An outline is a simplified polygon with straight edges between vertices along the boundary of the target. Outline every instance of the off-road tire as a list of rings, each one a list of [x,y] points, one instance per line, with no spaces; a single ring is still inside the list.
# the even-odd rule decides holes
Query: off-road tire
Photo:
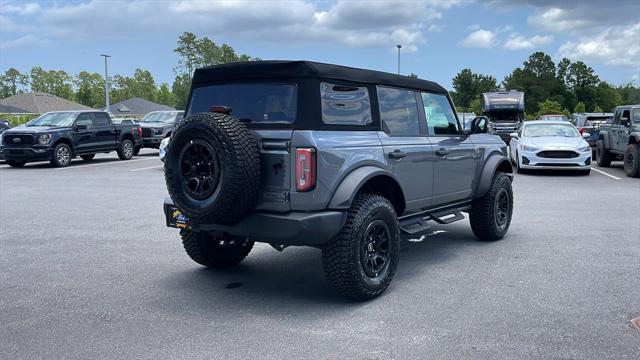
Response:
[[[50,163],[55,167],[66,167],[70,165],[72,156],[72,151],[70,147],[65,143],[58,143],[54,148],[52,152],[51,157]]]
[[[179,122],[172,135],[171,145],[167,149],[164,168],[165,178],[168,191],[176,206],[195,223],[212,223],[226,225],[233,225],[250,210],[254,203],[260,188],[261,169],[259,148],[255,138],[243,123],[229,115],[217,113],[199,113]],[[185,161],[193,161],[193,155],[188,155],[189,150],[195,148],[196,144],[206,149],[208,158],[212,160],[205,168],[185,167]],[[204,171],[206,189],[197,194],[200,182],[192,179],[194,173],[199,176],[197,171]],[[194,181],[199,184],[193,189],[188,181]],[[183,175],[183,168],[190,169]]]
[[[511,183],[511,179],[505,173],[497,172],[494,176],[488,192],[483,196],[473,201],[471,210],[469,214],[471,227],[474,234],[479,240],[486,241],[494,241],[502,239],[508,231],[510,225],[513,209],[513,195]],[[508,203],[506,207],[506,222],[499,224],[497,212],[498,202],[498,198],[502,196],[503,192],[508,198]]]
[[[245,241],[244,240],[231,244],[220,245],[220,240],[206,233],[196,233],[186,230],[182,230],[181,234],[183,246],[189,257],[198,264],[209,267],[219,269],[232,267],[240,263],[250,252],[255,242],[249,240]]]
[[[6,163],[10,166],[15,168],[19,168],[23,167],[26,163],[27,162],[21,161],[11,160],[7,160]]]
[[[141,148],[141,146],[136,146],[134,147],[133,156],[137,156],[140,152]]]
[[[351,298],[360,301],[372,299],[383,293],[393,279],[398,265],[400,244],[399,227],[396,213],[391,203],[385,198],[379,195],[363,194],[357,196],[347,213],[346,223],[340,233],[322,248],[323,265],[326,276],[329,282],[338,292]],[[373,277],[366,274],[362,258],[362,253],[366,234],[374,223],[378,225],[384,224],[388,230],[388,260],[378,276]]]
[[[631,177],[636,178],[640,177],[640,144],[628,144],[624,157],[624,170],[627,176]]]
[[[128,139],[123,139],[120,145],[117,150],[117,154],[120,160],[129,160],[133,157],[134,153],[134,145],[132,141]]]
[[[84,160],[87,161],[90,161],[94,159],[95,155],[96,154],[88,154],[87,155],[83,155],[79,156]]]
[[[604,141],[601,139],[596,141],[596,161],[598,166],[601,167],[610,167],[612,159],[612,157],[608,150],[605,147]]]

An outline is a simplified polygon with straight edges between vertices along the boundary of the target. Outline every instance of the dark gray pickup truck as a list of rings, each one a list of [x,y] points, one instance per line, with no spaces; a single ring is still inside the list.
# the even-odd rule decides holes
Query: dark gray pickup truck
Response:
[[[612,121],[601,124],[599,128],[598,139],[596,143],[596,158],[598,166],[605,167],[610,166],[612,160],[622,159],[624,163],[624,170],[628,176],[637,178],[640,177],[640,104],[636,105],[631,105],[619,106],[615,108]]]
[[[178,123],[168,147],[165,162],[165,178],[169,195],[164,206],[167,226],[179,228],[186,253],[197,263],[214,268],[235,266],[248,255],[255,241],[264,242],[279,250],[294,244],[321,248],[325,272],[330,283],[343,294],[361,300],[375,298],[387,288],[397,270],[401,237],[417,238],[429,230],[429,221],[446,224],[463,219],[468,212],[472,231],[479,240],[494,241],[503,238],[509,229],[513,209],[512,172],[505,144],[498,136],[486,134],[486,118],[475,119],[470,130],[462,129],[447,91],[436,83],[381,72],[302,61],[262,61],[222,65],[195,70],[185,119]]]

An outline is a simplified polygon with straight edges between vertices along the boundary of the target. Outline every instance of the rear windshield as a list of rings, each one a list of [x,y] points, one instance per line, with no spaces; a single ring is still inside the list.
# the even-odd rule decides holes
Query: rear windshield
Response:
[[[226,106],[231,108],[231,115],[243,121],[253,123],[293,123],[296,118],[297,110],[297,87],[293,84],[247,83],[243,84],[231,84],[207,86],[194,89],[191,98],[188,114],[203,112],[209,112],[212,106]]]

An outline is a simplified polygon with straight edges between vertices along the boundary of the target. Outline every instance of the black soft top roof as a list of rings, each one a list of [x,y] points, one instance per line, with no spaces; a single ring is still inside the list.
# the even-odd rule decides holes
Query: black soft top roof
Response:
[[[446,89],[434,82],[378,71],[307,61],[292,61],[272,60],[268,61],[237,62],[196,69],[193,80],[193,85],[203,85],[212,83],[241,80],[262,79],[313,78],[331,79],[351,82],[408,88],[437,93],[447,93]]]

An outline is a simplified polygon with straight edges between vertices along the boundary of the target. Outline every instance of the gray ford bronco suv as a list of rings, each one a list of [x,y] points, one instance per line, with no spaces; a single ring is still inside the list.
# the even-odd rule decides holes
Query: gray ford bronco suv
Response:
[[[164,209],[167,225],[179,229],[186,252],[196,263],[215,268],[235,266],[247,256],[255,242],[265,242],[280,250],[293,244],[321,248],[325,273],[329,281],[339,292],[358,300],[373,299],[386,289],[397,271],[401,237],[418,237],[429,229],[428,221],[445,224],[464,219],[463,213],[469,214],[472,231],[479,240],[492,241],[502,239],[509,229],[513,209],[512,172],[505,144],[498,136],[486,134],[486,118],[475,119],[470,130],[462,130],[447,91],[436,83],[387,73],[304,61],[261,61],[228,64],[199,69],[195,71],[185,118],[177,124],[165,160],[165,180],[170,197],[165,200]]]

